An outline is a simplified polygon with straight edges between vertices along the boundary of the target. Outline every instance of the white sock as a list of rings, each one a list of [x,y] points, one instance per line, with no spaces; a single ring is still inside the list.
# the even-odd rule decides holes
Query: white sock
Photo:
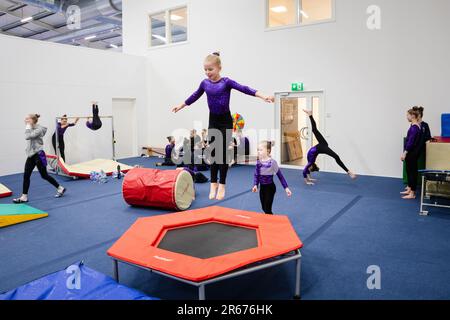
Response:
[[[60,194],[64,189],[64,187],[60,185],[57,189],[57,190]]]
[[[28,199],[27,194],[21,194],[23,195],[19,198],[23,201],[28,201]]]

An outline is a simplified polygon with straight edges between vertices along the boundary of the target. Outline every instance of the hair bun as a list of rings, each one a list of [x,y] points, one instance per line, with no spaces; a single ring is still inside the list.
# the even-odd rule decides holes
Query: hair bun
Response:
[[[215,51],[217,52],[213,52],[212,54],[220,57],[220,51]]]
[[[40,114],[35,114],[35,116],[36,118],[40,118]]]

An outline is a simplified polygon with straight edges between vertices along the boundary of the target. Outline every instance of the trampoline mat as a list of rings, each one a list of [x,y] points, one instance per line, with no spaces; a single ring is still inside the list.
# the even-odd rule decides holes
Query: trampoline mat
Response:
[[[258,247],[258,242],[256,230],[248,228],[213,222],[204,224],[191,226],[170,230],[168,230],[158,245],[158,248],[186,255],[203,259],[207,259],[257,247]]]

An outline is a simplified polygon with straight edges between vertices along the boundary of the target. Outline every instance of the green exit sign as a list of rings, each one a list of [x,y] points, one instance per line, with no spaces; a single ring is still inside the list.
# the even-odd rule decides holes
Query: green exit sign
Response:
[[[303,91],[304,89],[304,84],[302,83],[292,83],[291,88],[292,91]]]

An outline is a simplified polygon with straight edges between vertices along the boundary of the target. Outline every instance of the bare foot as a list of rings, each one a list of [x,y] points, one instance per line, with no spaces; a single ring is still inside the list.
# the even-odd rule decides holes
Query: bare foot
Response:
[[[404,199],[409,200],[413,199],[417,198],[416,197],[415,193],[411,192],[410,194],[403,197],[401,198]]]
[[[312,111],[304,109],[302,110],[309,116],[313,115],[312,114]]]
[[[223,200],[225,196],[225,184],[219,184],[218,190],[216,198],[216,200]]]
[[[217,183],[211,183],[210,188],[210,190],[209,199],[212,200],[216,198],[216,196],[218,185]]]
[[[399,193],[402,195],[409,195],[411,192],[411,190],[407,190]]]
[[[354,180],[357,179],[357,175],[350,171],[349,170],[348,174],[351,178],[352,179]]]

